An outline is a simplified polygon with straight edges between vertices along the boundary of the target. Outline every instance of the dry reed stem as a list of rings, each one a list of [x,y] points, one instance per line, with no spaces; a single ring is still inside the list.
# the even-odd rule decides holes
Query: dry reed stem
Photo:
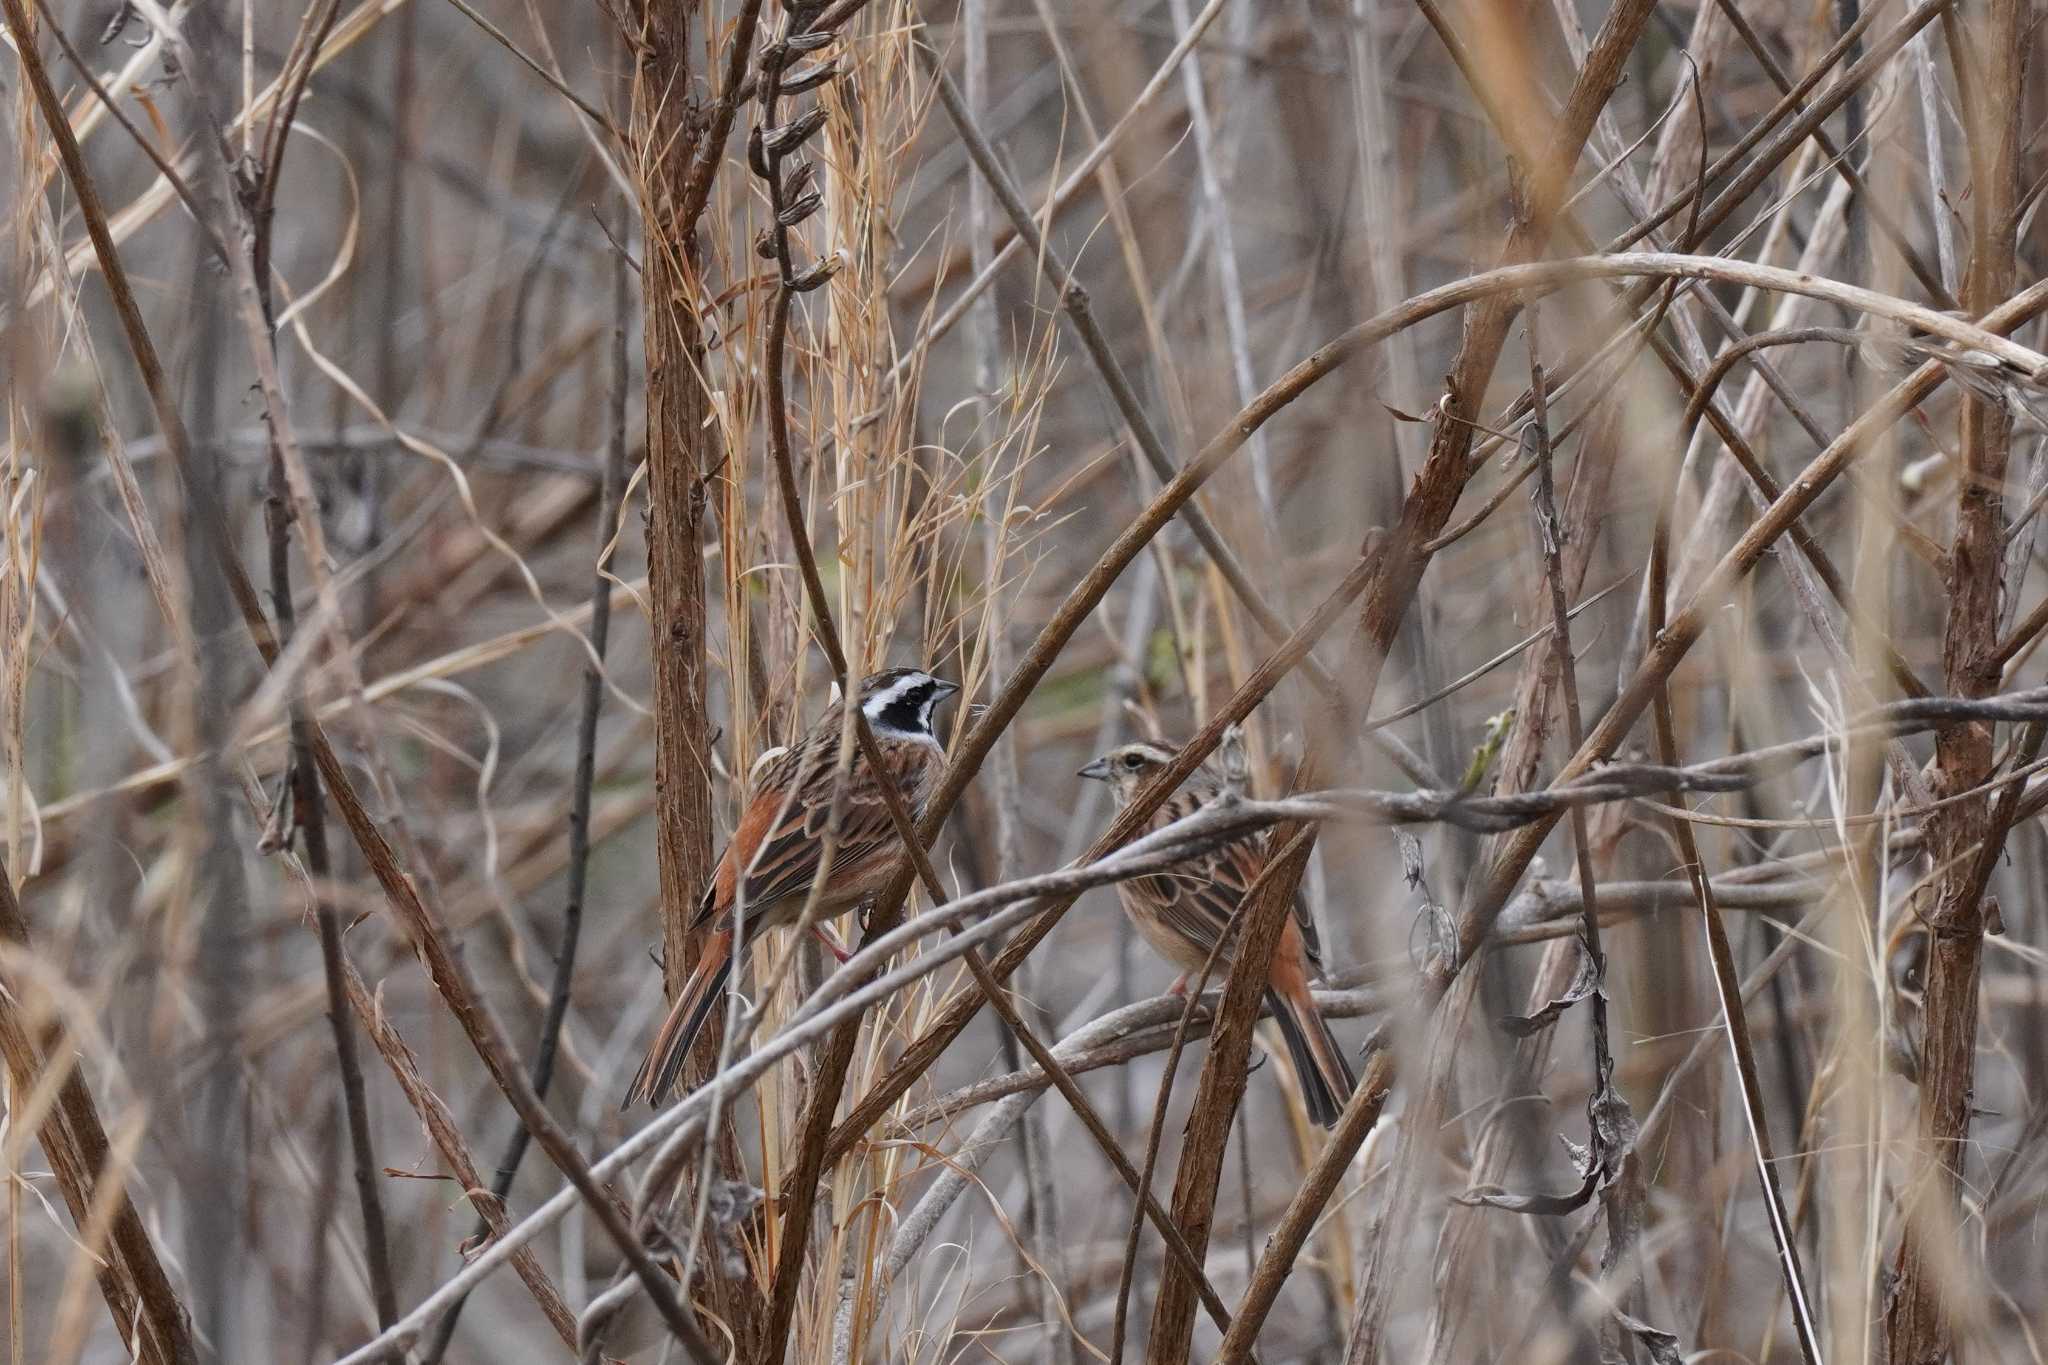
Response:
[[[1074,11],[1032,0],[704,6],[674,48],[649,49],[642,4],[232,6],[214,73],[182,61],[164,10],[146,3],[95,46],[99,15],[41,0],[54,121],[24,65],[0,294],[0,631],[9,856],[35,941],[5,954],[28,1050],[11,1049],[6,1268],[11,1358],[100,1358],[141,1318],[118,1249],[129,1211],[212,1332],[224,1280],[247,1302],[225,1349],[273,1358],[650,1358],[672,1343],[599,1208],[543,1164],[490,1194],[521,1038],[557,1038],[546,1116],[654,1254],[737,1268],[691,1284],[712,1359],[871,1361],[1112,1354],[1131,1309],[1167,1319],[1151,1350],[1205,1359],[1787,1355],[2038,1355],[2040,1254],[2024,1212],[2039,1190],[2044,769],[2039,538],[2048,474],[2041,381],[2039,6],[2002,0],[1595,6],[1641,28],[1615,84],[1577,6],[1350,2],[1323,13],[1158,2]],[[926,663],[967,685],[929,853],[902,870],[938,912],[874,937],[845,972],[781,930],[763,942],[716,1087],[643,1124],[612,1106],[660,1002],[648,931],[698,889],[662,866],[661,821],[714,845],[761,754],[803,729],[830,672]],[[1151,1134],[1209,1255],[1130,1221],[1146,1111],[1240,1089],[1235,1021],[1193,1084],[1171,1054],[1213,1033],[1213,1012],[1166,1000],[1098,887],[1240,829],[1304,819],[1322,828],[1301,884],[1322,920],[1330,1016],[1378,1026],[1366,1085],[1329,1146],[1271,1084]],[[1133,857],[1071,770],[1126,736],[1164,736],[1196,762],[1241,717],[1255,774],[1275,790],[1311,751],[1325,789],[1215,817]],[[1541,1220],[1439,1200],[1582,1185],[1556,1134],[1583,1137],[1590,1005],[1510,1047],[1490,1021],[1575,994],[1588,929],[1601,935],[1613,1082],[1642,1123],[1601,1202]],[[701,599],[689,792],[656,760],[662,637],[636,503],[681,438],[701,454],[694,545],[657,568]],[[747,172],[767,52],[794,14],[833,41],[789,66],[822,81],[769,120],[817,107],[807,217]],[[261,553],[268,413],[284,416],[280,502],[309,534],[269,542],[298,631],[272,643],[238,562]],[[290,828],[268,796],[318,771],[351,838],[262,863],[246,853]],[[595,513],[615,560],[604,716],[581,736]],[[685,374],[634,328],[624,393],[604,341],[615,283],[694,334]],[[231,697],[207,610],[215,562],[272,664]],[[588,781],[587,868],[577,967],[548,981],[578,802]],[[664,1194],[703,1160],[794,1203],[728,1223],[701,1181],[672,1218]],[[179,143],[172,106],[200,85],[251,190],[218,218],[219,138]],[[371,1174],[394,1229],[388,1333],[349,1165]],[[95,1173],[54,1129],[81,1080],[119,1150]],[[1307,650],[1372,594],[1393,647]],[[645,59],[690,76],[652,102],[677,135],[644,156]],[[343,1022],[379,1047],[355,1114],[333,1037]],[[180,543],[184,472],[218,465],[223,493]],[[224,1160],[197,1155],[231,1086],[250,1097]],[[265,373],[252,299],[275,292],[287,333]],[[831,258],[839,273],[780,314],[777,280]],[[967,60],[965,105],[928,77],[919,47]],[[1418,528],[1398,560],[1356,553],[1367,524]],[[242,816],[187,800],[209,771],[242,786]],[[604,446],[630,471],[616,517],[600,506]],[[1199,1267],[1207,1320],[1155,1288]],[[1556,549],[1540,551],[1516,499],[1534,490]],[[604,220],[617,190],[640,204],[641,238]],[[1543,334],[1483,336],[1540,299]],[[250,894],[208,913],[232,855]],[[228,698],[217,743],[189,719]]]
[[[1973,1105],[1982,946],[1986,920],[1978,865],[2002,843],[2003,828],[1996,830],[1979,858],[1969,856],[1989,822],[1989,799],[1981,796],[1936,815],[1930,845],[1938,865],[1949,864],[1926,922],[1928,935],[1920,1107],[1920,1144],[1905,1192],[1905,1222],[1886,1319],[1888,1357],[1899,1365],[1933,1365],[1949,1355],[1958,1312],[1977,1316],[1975,1274],[1949,1227],[1958,1214]],[[2021,110],[2033,6],[2020,0],[1994,0],[1973,23],[1950,23],[1946,34],[1962,100],[1972,183],[1970,255],[1961,293],[1965,311],[1983,314],[2006,301],[2018,281],[2014,215],[2020,190]],[[2002,396],[1966,395],[1961,414],[1958,506],[1946,582],[1948,605],[1942,648],[1944,684],[1959,696],[1976,695],[1999,685],[1998,631],[2005,591],[2005,484],[2015,420]],[[1935,787],[1959,792],[1981,785],[1993,766],[1991,734],[1981,726],[1957,726],[1937,732]]]

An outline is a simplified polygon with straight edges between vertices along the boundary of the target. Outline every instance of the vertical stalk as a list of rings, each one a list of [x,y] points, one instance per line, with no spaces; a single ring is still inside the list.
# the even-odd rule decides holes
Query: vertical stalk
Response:
[[[706,702],[705,598],[702,553],[708,405],[701,377],[703,341],[693,300],[700,252],[694,233],[682,234],[671,219],[696,142],[691,126],[690,7],[677,0],[644,0],[636,8],[638,49],[631,124],[640,175],[645,242],[642,296],[646,375],[649,586],[653,637],[657,852],[660,877],[665,970],[671,992],[686,982],[693,950],[687,926],[711,862],[709,719]]]
[[[693,186],[692,171],[705,122],[691,57],[698,45],[690,23],[696,8],[685,0],[635,0],[627,13],[635,59],[628,141],[637,178],[644,240],[642,285],[645,368],[648,512],[646,525],[655,736],[656,834],[665,975],[670,996],[682,989],[699,951],[689,924],[712,867],[711,734],[706,692],[705,481],[718,462],[708,394],[703,381],[705,345],[696,305],[701,249],[696,224],[709,184]],[[734,1334],[744,1358],[761,1322],[762,1298],[755,1284],[727,1280],[713,1271],[707,1289],[712,1310]],[[723,1029],[713,1025],[699,1039],[699,1059],[716,1055]],[[716,1136],[728,1167],[738,1160],[727,1131]]]
[[[1948,1355],[1958,1311],[1976,1299],[1971,1256],[1959,1237],[1960,1196],[1971,1122],[1984,917],[1976,845],[1990,829],[1990,797],[1980,792],[1936,813],[1929,822],[1931,848],[1942,872],[1928,917],[1918,1149],[1905,1198],[1906,1223],[1896,1260],[1897,1285],[1885,1318],[1892,1365],[1932,1365]],[[2016,225],[2026,57],[2031,38],[2030,0],[1990,0],[1977,23],[1945,22],[1961,102],[1971,173],[1971,251],[1964,281],[1964,309],[1976,317],[2007,300],[2016,285]],[[2001,684],[1997,635],[2004,582],[2005,484],[2014,420],[2003,398],[1970,391],[1962,406],[1956,526],[1946,577],[1948,611],[1943,636],[1943,678],[1950,695],[1981,698]],[[1940,791],[1977,789],[1993,771],[1992,727],[1967,723],[1945,727],[1935,735]]]
[[[405,275],[405,253],[398,249],[406,230],[413,142],[416,37],[419,7],[407,4],[396,14],[391,57],[391,127],[387,169],[389,179],[383,219],[383,263],[379,317],[385,324],[377,348],[377,400],[387,413],[399,413],[406,379],[400,363],[400,341],[387,325],[401,313]],[[357,594],[357,634],[365,638],[366,668],[381,598],[377,551],[383,539],[383,498],[387,474],[380,451],[361,456],[356,473],[356,492],[368,511],[363,550],[369,564]]]
[[[190,739],[204,757],[187,781],[193,864],[185,894],[190,912],[199,916],[194,946],[205,1063],[190,1121],[189,1150],[198,1159],[186,1250],[199,1329],[220,1359],[234,1359],[254,1344],[243,1339],[238,1284],[244,1273],[244,1198],[248,1189],[241,1047],[241,1009],[247,990],[248,897],[228,771],[218,756],[232,723],[231,700],[241,692],[233,612],[224,575],[199,525],[210,507],[224,507],[212,414],[217,360],[225,340],[216,292],[220,286],[201,261],[195,272],[200,340],[190,383],[193,438],[191,477],[204,488],[188,490],[183,543],[191,628],[199,649]]]

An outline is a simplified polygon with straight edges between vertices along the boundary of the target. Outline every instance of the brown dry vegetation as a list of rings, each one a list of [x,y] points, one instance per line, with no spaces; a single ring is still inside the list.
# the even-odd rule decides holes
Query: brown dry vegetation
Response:
[[[1210,3],[306,0],[291,5],[1,0],[8,40],[0,310],[0,977],[6,1361],[1476,1361],[2041,1361],[2048,1352],[2048,920],[2047,635],[2048,88],[2037,0],[1335,0]],[[706,1084],[661,1114],[618,1110],[626,1079],[695,949],[683,923],[761,756],[814,720],[838,676],[921,662],[966,684],[923,859],[844,934],[864,952],[843,968],[788,930],[762,943]],[[1234,832],[1291,840],[1242,914],[1246,940],[1271,943],[1298,883],[1323,926],[1328,1009],[1365,1078],[1333,1132],[1310,1127],[1247,970],[1182,1003],[1106,884]],[[1137,850],[1079,764],[1143,734],[1243,763],[1245,790]]]

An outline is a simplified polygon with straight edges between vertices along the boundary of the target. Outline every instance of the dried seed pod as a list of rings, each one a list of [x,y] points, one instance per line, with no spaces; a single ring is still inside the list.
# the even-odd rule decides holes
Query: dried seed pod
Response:
[[[844,264],[844,255],[835,251],[833,254],[822,259],[812,268],[785,282],[787,288],[796,293],[805,293],[813,291],[825,284]]]
[[[784,196],[790,200],[802,195],[810,186],[815,177],[815,164],[806,161],[798,164],[784,179]]]
[[[782,92],[788,94],[802,93],[826,84],[840,74],[838,59],[834,58],[784,76],[781,85]]]
[[[779,71],[801,57],[829,45],[837,36],[830,32],[794,32],[783,38],[765,45],[761,52],[760,63],[764,71]]]
[[[814,107],[801,115],[775,128],[767,130],[761,134],[762,145],[768,156],[779,157],[798,148],[821,128],[827,117],[826,110]]]
[[[822,195],[814,190],[798,196],[787,204],[777,216],[778,223],[785,228],[794,227],[815,213],[822,205]]]

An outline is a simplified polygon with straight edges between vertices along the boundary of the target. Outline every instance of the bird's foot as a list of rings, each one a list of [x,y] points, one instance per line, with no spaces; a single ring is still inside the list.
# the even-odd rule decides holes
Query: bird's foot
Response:
[[[821,924],[812,926],[814,934],[841,965],[845,964],[852,954],[828,928]]]

